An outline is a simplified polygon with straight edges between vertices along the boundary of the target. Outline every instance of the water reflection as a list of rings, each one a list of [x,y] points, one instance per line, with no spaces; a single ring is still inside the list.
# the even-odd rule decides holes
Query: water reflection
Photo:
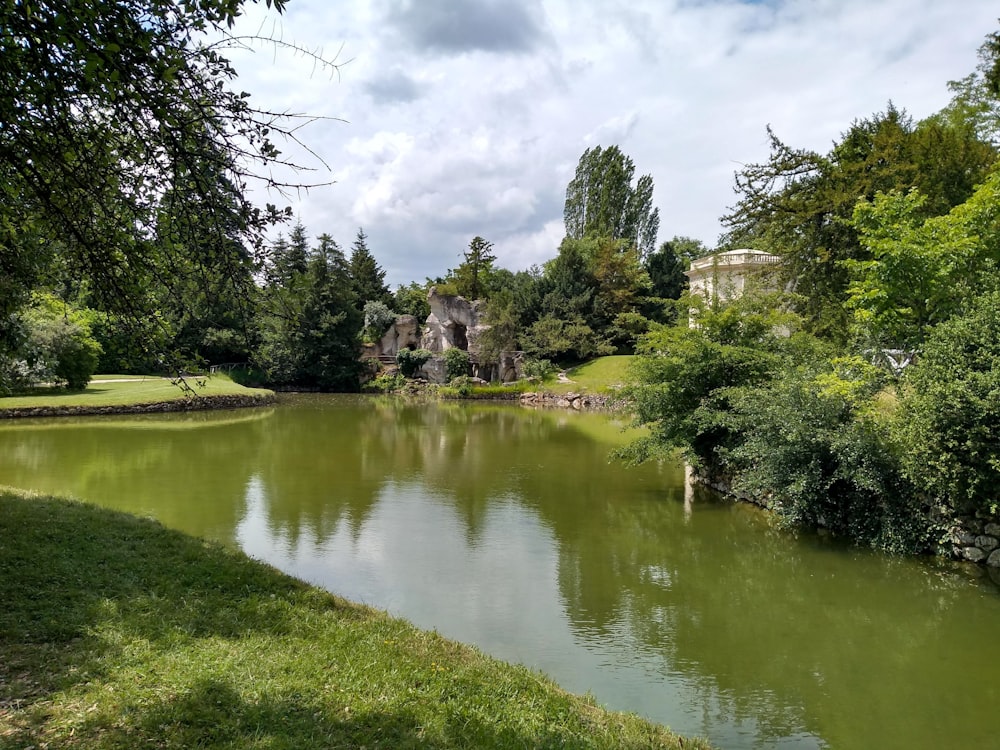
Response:
[[[593,691],[601,702],[650,715],[685,733],[706,734],[722,747],[987,746],[993,738],[998,691],[989,669],[1000,654],[995,632],[1000,619],[998,595],[941,567],[871,555],[813,537],[796,538],[775,528],[755,509],[721,503],[706,493],[686,488],[680,464],[628,469],[608,462],[609,439],[617,439],[616,427],[592,415],[459,405],[417,406],[378,400],[302,397],[274,409],[214,418],[56,422],[0,427],[0,482],[69,494],[160,518],[173,527],[239,544],[251,554],[351,598],[383,607],[499,656],[542,668],[574,692]]]

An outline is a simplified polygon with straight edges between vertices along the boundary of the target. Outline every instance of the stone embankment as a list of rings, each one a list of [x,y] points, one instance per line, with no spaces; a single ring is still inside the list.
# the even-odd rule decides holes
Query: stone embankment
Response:
[[[949,531],[944,543],[944,551],[957,559],[983,564],[993,568],[1000,568],[1000,523],[976,517],[958,517]]]
[[[85,406],[47,406],[0,409],[0,419],[60,416],[71,416],[156,413],[205,410],[212,409],[234,409],[267,405],[275,402],[275,395],[270,393],[245,395],[239,394],[199,396],[154,403],[123,405]]]
[[[591,409],[599,409],[609,410],[622,408],[625,404],[622,399],[604,395],[586,394],[571,392],[562,394],[545,392],[527,392],[520,395],[520,403],[527,406],[540,407],[569,408],[578,410]]]

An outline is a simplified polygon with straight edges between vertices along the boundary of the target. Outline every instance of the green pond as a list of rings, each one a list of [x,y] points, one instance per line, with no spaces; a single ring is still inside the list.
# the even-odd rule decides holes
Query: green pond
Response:
[[[684,470],[679,461],[629,468],[609,460],[609,452],[624,439],[620,425],[603,415],[466,404],[417,405],[354,397],[295,396],[267,409],[187,415],[61,419],[0,423],[0,484],[75,497],[160,520],[169,526],[236,546],[292,574],[354,600],[374,605],[502,658],[539,668],[572,692],[589,693],[607,707],[638,712],[686,734],[705,735],[721,748],[980,748],[1000,747],[1000,592],[980,570],[930,561],[886,558],[818,536],[781,531],[757,508],[722,501],[704,490],[685,493]]]

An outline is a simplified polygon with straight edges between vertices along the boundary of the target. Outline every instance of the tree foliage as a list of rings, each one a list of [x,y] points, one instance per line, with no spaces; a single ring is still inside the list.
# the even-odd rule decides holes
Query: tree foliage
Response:
[[[22,374],[22,385],[50,382],[56,385],[63,385],[72,390],[81,390],[86,387],[95,371],[101,350],[99,343],[93,338],[88,318],[85,314],[50,295],[40,294],[35,296],[32,304],[24,314],[24,324],[26,336]]]
[[[285,214],[272,206],[256,208],[244,194],[250,179],[281,188],[267,168],[283,161],[274,139],[294,138],[300,123],[254,106],[246,94],[232,86],[236,74],[222,53],[226,46],[241,43],[227,33],[241,9],[241,0],[123,0],[105,3],[63,0],[56,2],[6,2],[0,8],[0,170],[0,276],[21,295],[1,295],[0,326],[10,325],[11,307],[24,302],[23,290],[36,287],[56,257],[67,275],[88,281],[91,298],[98,308],[140,320],[155,313],[157,298],[147,293],[154,285],[181,292],[192,260],[226,274],[263,245],[263,230]],[[199,239],[208,236],[233,240],[205,245]],[[281,11],[286,0],[266,0],[267,5]],[[169,217],[169,232],[162,231],[164,203]]]
[[[1000,514],[996,489],[1000,484],[1000,446],[997,442],[1000,424],[1000,293],[992,292],[971,301],[969,309],[936,327],[925,342],[919,359],[905,374],[897,429],[907,475],[918,488],[957,512]]]
[[[454,293],[472,300],[488,298],[494,289],[493,279],[495,256],[492,243],[477,235],[471,240],[467,251],[463,252],[463,262],[455,269],[449,272],[446,283],[454,289]]]
[[[870,260],[851,262],[847,267],[852,275],[847,304],[854,316],[854,324],[860,338],[867,345],[916,351],[933,327],[960,312],[979,295],[998,287],[997,275],[1000,265],[1000,171],[994,171],[967,201],[951,210],[947,215],[922,219],[925,197],[916,192],[880,194],[872,201],[859,203],[855,210],[853,223],[870,255]]]
[[[574,178],[567,185],[564,218],[567,237],[578,240],[590,235],[629,241],[641,256],[649,254],[655,247],[659,225],[659,212],[652,204],[654,184],[651,175],[641,175],[633,185],[635,170],[634,162],[615,145],[605,148],[598,146],[586,149],[579,161]]]
[[[846,339],[849,319],[842,304],[849,281],[847,262],[868,260],[870,256],[860,242],[851,220],[858,200],[873,200],[879,192],[919,190],[927,199],[920,206],[921,218],[939,215],[967,199],[997,157],[993,148],[967,127],[954,127],[933,119],[915,125],[907,114],[890,103],[885,112],[855,121],[827,155],[787,146],[768,128],[772,154],[766,163],[750,164],[736,174],[736,190],[741,199],[723,220],[728,229],[721,242],[728,248],[750,247],[780,254],[787,280],[793,280],[800,295],[799,309],[813,331],[838,340]]]
[[[385,272],[378,263],[367,244],[367,236],[362,228],[359,228],[353,244],[349,260],[349,271],[351,286],[355,296],[363,306],[369,301],[379,302],[391,308],[394,297],[385,283]]]

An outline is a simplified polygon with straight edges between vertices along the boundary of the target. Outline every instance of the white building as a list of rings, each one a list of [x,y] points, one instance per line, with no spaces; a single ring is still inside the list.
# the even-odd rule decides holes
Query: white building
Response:
[[[738,249],[699,258],[693,261],[689,270],[684,273],[688,276],[691,295],[697,294],[712,302],[732,300],[742,295],[749,279],[757,279],[763,288],[775,288],[774,282],[768,283],[767,272],[775,267],[780,261],[779,256],[760,251],[748,249]]]

